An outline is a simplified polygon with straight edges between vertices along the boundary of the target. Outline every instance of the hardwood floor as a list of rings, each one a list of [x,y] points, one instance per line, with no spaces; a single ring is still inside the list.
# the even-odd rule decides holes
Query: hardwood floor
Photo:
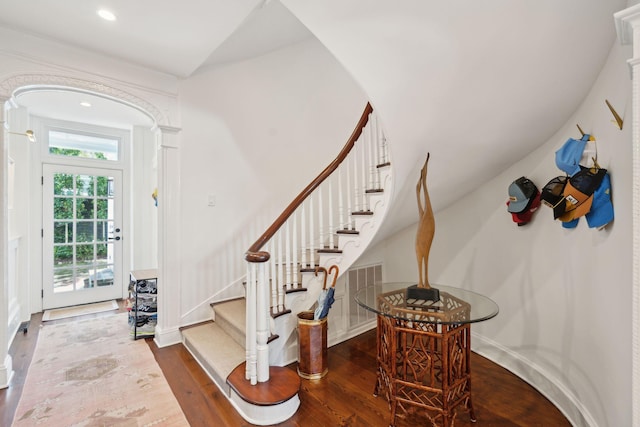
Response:
[[[301,401],[300,409],[293,417],[277,426],[331,427],[336,426],[389,426],[389,408],[384,396],[374,397],[372,393],[375,385],[375,332],[371,331],[330,348],[328,354],[329,373],[321,380],[302,380],[299,396]],[[477,354],[472,353],[472,395],[477,421],[474,425],[465,412],[461,411],[455,421],[455,426],[535,426],[550,427],[571,426],[565,417],[545,398],[528,384],[509,372]],[[192,427],[251,426],[239,416],[223,394],[181,344],[159,349],[151,339],[146,339],[148,344]],[[19,332],[10,349],[15,373],[9,388],[0,391],[0,426],[10,426],[21,394],[28,367],[31,362],[41,322],[41,313],[33,314],[28,333]],[[429,426],[429,422],[422,414],[416,413],[396,420],[396,427]],[[96,317],[111,314],[102,313],[55,322],[76,321],[89,317]],[[296,371],[296,363],[286,368]]]

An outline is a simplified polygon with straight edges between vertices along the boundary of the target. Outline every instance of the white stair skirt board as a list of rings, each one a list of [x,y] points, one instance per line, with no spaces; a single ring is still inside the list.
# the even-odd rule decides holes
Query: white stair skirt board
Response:
[[[114,300],[90,304],[86,304],[75,306],[49,310],[46,310],[43,314],[42,321],[56,320],[66,318],[88,314],[92,314],[107,311],[119,309],[117,302]]]

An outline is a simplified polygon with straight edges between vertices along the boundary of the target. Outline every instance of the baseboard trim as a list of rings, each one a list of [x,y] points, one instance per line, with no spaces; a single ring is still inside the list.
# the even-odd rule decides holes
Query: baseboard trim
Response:
[[[597,424],[587,408],[582,403],[562,382],[547,371],[521,355],[484,336],[472,332],[472,350],[478,354],[488,359],[510,371],[539,391],[566,416],[573,427],[597,427]]]
[[[6,355],[4,362],[0,367],[0,389],[8,388],[14,373],[12,366],[12,359],[10,355]]]
[[[175,327],[164,330],[159,326],[156,326],[155,333],[154,341],[159,348],[161,348],[176,344],[182,343],[182,335],[179,328]]]

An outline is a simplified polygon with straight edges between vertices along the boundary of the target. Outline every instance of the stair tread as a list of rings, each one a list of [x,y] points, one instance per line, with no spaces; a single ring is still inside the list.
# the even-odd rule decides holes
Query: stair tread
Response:
[[[236,299],[217,303],[213,306],[216,316],[216,318],[223,317],[229,322],[235,325],[240,331],[246,331],[246,300],[243,298]]]
[[[182,331],[183,337],[185,341],[189,341],[190,346],[195,349],[208,365],[215,369],[220,378],[227,378],[232,371],[241,363],[245,361],[246,354],[245,349],[241,346],[221,328],[214,323],[209,323]]]

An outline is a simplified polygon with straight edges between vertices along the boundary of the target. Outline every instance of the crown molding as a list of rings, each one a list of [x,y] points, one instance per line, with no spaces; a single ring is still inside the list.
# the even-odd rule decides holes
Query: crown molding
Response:
[[[633,28],[640,26],[640,4],[634,6],[615,13],[614,18],[617,36],[622,44],[629,44],[633,43]]]
[[[0,81],[0,100],[5,97],[9,99],[20,93],[30,91],[50,89],[56,89],[91,93],[126,105],[139,110],[153,119],[157,125],[162,125],[168,123],[167,117],[159,109],[149,102],[139,97],[121,89],[98,82],[72,77],[53,74],[40,74],[30,73],[28,74],[21,74],[12,76]]]

